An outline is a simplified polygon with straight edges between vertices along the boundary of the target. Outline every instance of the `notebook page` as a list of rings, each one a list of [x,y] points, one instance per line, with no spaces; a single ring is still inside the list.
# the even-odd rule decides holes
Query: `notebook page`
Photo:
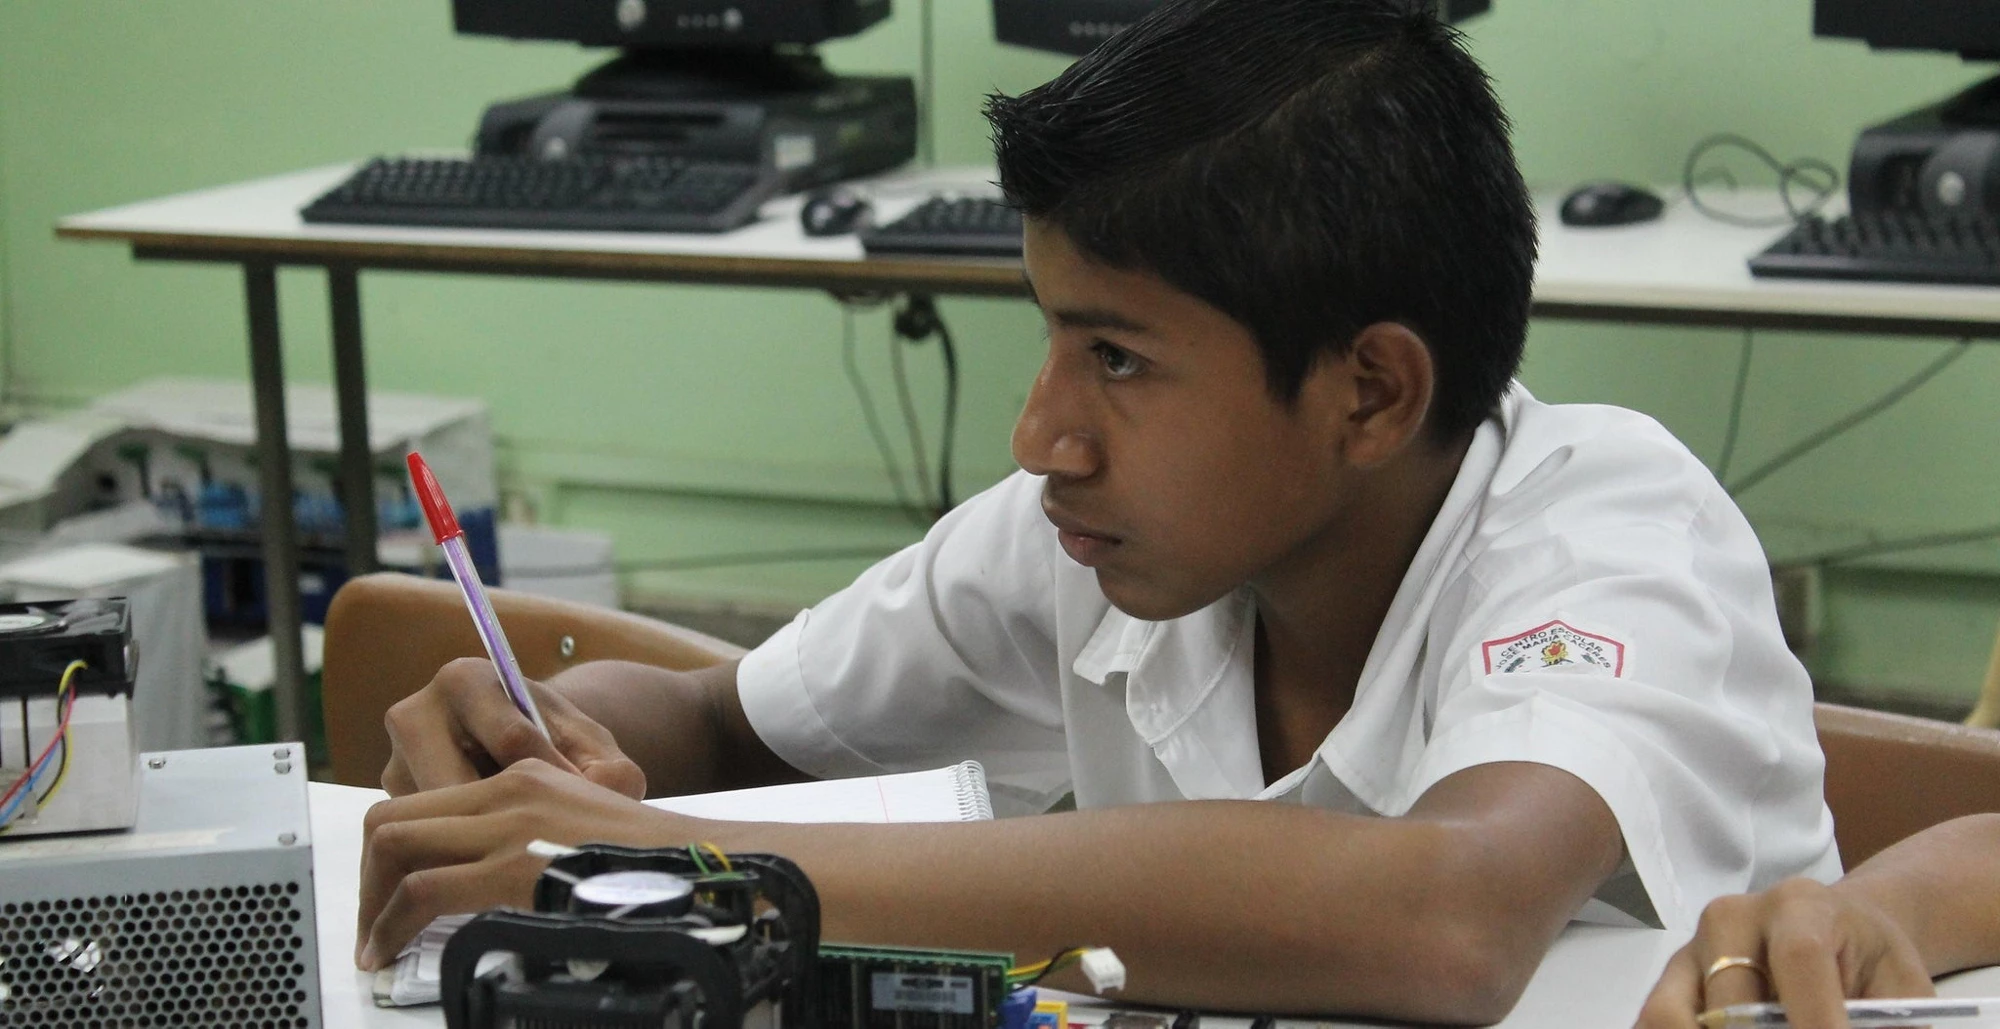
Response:
[[[969,761],[946,768],[873,777],[817,781],[680,797],[660,798],[645,801],[650,806],[695,817],[721,820],[802,823],[877,823],[991,820],[992,812],[982,767],[977,762]]]
[[[909,823],[990,820],[993,816],[983,768],[976,760],[944,768],[874,777],[817,781],[644,801],[650,806],[694,817],[722,820],[803,823]],[[442,951],[449,934],[470,917],[461,915],[439,918],[401,951],[395,963],[377,973],[372,989],[377,1006],[387,1007],[437,1003]]]

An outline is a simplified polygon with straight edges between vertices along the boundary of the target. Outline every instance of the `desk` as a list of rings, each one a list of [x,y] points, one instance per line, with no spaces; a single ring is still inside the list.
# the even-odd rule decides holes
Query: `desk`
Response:
[[[439,1026],[444,1022],[439,1007],[380,1009],[373,1006],[369,974],[356,971],[351,963],[356,930],[361,821],[369,805],[385,796],[380,791],[319,783],[309,784],[316,916],[326,1029]],[[1561,936],[1513,1011],[1498,1029],[1622,1029],[1627,1028],[1668,957],[1688,938],[1683,932],[1573,925]],[[2000,995],[2000,967],[1965,973],[1940,982],[1940,992],[1958,996]],[[1381,1024],[1371,1023],[1282,1021],[1281,1029],[1330,1029]],[[1246,1029],[1247,1019],[1203,1019],[1208,1029]],[[1091,1023],[1101,1020],[1102,1010],[1072,1009],[1073,1020]]]
[[[296,210],[349,174],[354,165],[337,165],[66,217],[55,226],[59,238],[126,243],[136,259],[229,263],[243,266],[263,496],[290,495],[275,273],[277,266],[321,267],[327,270],[342,444],[339,477],[348,518],[345,554],[355,575],[375,568],[373,496],[368,453],[358,274],[362,269],[957,295],[1026,296],[1018,260],[865,257],[853,237],[807,239],[797,226],[798,197],[773,200],[757,222],[726,235],[681,235],[306,225]],[[1667,324],[1985,338],[2000,337],[2000,289],[1751,279],[1744,260],[1776,237],[1777,229],[1743,229],[1706,219],[1676,200],[1658,222],[1611,229],[1569,229],[1556,218],[1557,195],[1537,196],[1543,238],[1532,311],[1537,317]],[[289,504],[262,504],[262,530],[278,677],[278,736],[298,739],[303,677],[298,645],[296,533]],[[892,217],[934,188],[990,191],[990,173],[977,168],[897,173],[871,181],[881,217]]]

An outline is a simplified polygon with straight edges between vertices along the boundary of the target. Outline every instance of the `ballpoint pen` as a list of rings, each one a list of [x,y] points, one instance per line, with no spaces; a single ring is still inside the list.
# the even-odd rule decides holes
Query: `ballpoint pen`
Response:
[[[440,486],[419,453],[411,451],[406,458],[415,492],[430,528],[464,597],[476,629],[497,672],[506,695],[546,739],[549,731],[526,687],[525,681],[469,554],[464,534]]]
[[[1845,1007],[1851,1029],[1889,1029],[1923,1026],[1950,1021],[1973,1020],[2000,1022],[2000,997],[1979,998],[1924,998],[1848,1000]],[[1706,1029],[1774,1029],[1791,1025],[1782,1004],[1756,1003],[1730,1006],[1703,1012],[1697,1020]]]

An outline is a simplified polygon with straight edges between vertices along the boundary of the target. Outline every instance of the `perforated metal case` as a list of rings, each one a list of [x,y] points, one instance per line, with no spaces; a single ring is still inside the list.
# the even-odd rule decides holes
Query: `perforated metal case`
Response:
[[[141,761],[137,824],[128,832],[10,841],[0,836],[0,1027],[159,1026],[259,1026],[312,1029],[322,1026],[303,753],[296,743],[148,754]]]

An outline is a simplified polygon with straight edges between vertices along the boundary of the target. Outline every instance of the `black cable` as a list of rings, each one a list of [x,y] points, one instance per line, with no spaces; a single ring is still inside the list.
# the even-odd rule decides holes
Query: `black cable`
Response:
[[[902,470],[880,421],[877,406],[856,361],[855,302],[843,299],[841,303],[843,318],[842,358],[845,374],[860,403],[866,424],[891,483],[898,507],[918,525],[927,524],[928,520],[923,514],[921,499],[913,499],[906,489]]]
[[[1990,525],[1969,529],[1957,530],[1858,544],[1797,558],[1786,558],[1784,565],[1823,565],[1840,564],[1867,558],[1909,551],[1961,544],[1981,542],[2000,538],[2000,525]]]
[[[945,371],[946,383],[945,405],[938,467],[939,515],[950,511],[955,505],[952,471],[960,387],[959,372],[954,339],[940,315],[936,323]]]
[[[1771,228],[1787,226],[1820,210],[1838,191],[1841,181],[1839,172],[1825,161],[1811,157],[1785,162],[1757,143],[1737,133],[1714,133],[1697,142],[1686,157],[1682,172],[1682,188],[1691,206],[1710,219],[1742,227]],[[1739,149],[1752,155],[1776,174],[1780,199],[1787,210],[1784,216],[1746,216],[1711,207],[1700,195],[1700,186],[1707,181],[1720,181],[1733,191],[1739,185],[1727,168],[1715,168],[1703,176],[1696,173],[1701,160],[1713,151],[1725,147]],[[1801,204],[1793,196],[1793,189],[1800,186],[1810,191],[1812,198]]]
[[[1726,480],[1738,439],[1742,412],[1746,395],[1754,348],[1754,330],[1746,328],[1743,333],[1738,365],[1722,450],[1714,476],[1719,481]]]
[[[944,365],[945,393],[939,464],[937,516],[941,516],[955,507],[956,502],[951,477],[959,403],[960,379],[955,342],[932,297],[926,294],[912,294],[903,308],[897,312],[894,324],[897,335],[914,343],[935,335],[939,338],[941,355]]]
[[[921,423],[910,388],[903,353],[906,342],[912,343],[920,341],[922,337],[905,334],[906,312],[899,312],[896,323],[897,330],[888,341],[893,380],[906,434],[913,454],[912,467],[919,493],[927,503],[934,494],[928,464],[928,450],[923,439]]]
[[[1796,443],[1726,488],[1732,496],[1738,496],[1805,455],[1893,406],[1967,353],[1973,341],[1967,338],[1959,341],[1951,350],[1882,396]]]

